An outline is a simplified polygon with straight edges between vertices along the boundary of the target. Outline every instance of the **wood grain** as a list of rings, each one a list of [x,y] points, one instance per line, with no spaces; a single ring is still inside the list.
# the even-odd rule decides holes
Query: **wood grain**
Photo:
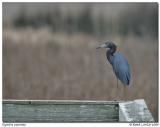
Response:
[[[3,101],[3,122],[117,122],[119,117],[118,114],[118,103],[120,102],[110,101]]]
[[[136,99],[138,100],[124,102],[120,103],[119,104],[119,121],[122,122],[127,122],[125,121],[130,122],[154,122],[154,120],[144,100],[142,99]]]
[[[144,100],[142,99],[137,99],[139,100],[127,101],[91,101],[69,100],[3,100],[3,122],[26,122],[24,123],[31,122],[63,122],[153,122],[154,120]]]

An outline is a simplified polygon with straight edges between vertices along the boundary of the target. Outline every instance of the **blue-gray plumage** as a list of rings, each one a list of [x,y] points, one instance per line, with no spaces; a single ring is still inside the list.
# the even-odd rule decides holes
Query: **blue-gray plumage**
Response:
[[[114,53],[114,55],[110,57],[113,57],[112,60],[113,65],[112,63],[113,70],[118,79],[120,79],[123,84],[128,85],[129,85],[130,81],[130,74],[129,65],[127,61],[123,56],[122,54],[118,53]]]
[[[97,46],[97,50],[99,48],[108,48],[107,53],[106,51],[106,56],[109,62],[112,66],[114,72],[117,78],[125,85],[129,85],[130,83],[131,76],[130,75],[130,68],[128,63],[124,56],[120,53],[116,52],[117,47],[116,46],[113,42],[109,41],[103,44],[98,47]]]

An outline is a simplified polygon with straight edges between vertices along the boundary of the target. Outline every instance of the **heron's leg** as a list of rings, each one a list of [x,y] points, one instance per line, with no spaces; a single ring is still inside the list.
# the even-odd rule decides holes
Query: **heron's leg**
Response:
[[[117,79],[117,99],[118,97],[118,77]]]
[[[124,85],[124,100],[126,100],[126,85]]]
[[[117,90],[118,88],[118,77],[117,79]]]

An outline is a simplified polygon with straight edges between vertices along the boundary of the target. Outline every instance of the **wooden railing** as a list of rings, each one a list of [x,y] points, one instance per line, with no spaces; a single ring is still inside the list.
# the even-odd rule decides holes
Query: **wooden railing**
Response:
[[[26,122],[24,123],[31,122],[152,122],[154,121],[152,116],[146,105],[144,99],[139,99],[141,100],[127,101],[89,101],[67,100],[3,100],[3,108],[2,106],[3,112],[3,122]]]

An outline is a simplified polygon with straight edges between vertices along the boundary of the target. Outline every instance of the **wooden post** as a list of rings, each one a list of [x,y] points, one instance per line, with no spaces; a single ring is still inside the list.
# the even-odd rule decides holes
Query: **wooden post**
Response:
[[[137,100],[131,101],[119,103],[119,121],[122,122],[127,122],[125,121],[130,122],[154,122],[154,120],[149,110],[148,109],[146,104],[144,100],[142,99]]]
[[[153,121],[153,119],[146,106],[147,105],[143,106],[145,102],[141,100],[141,101],[137,100],[129,102],[115,101],[87,101],[65,100],[35,100],[29,100],[23,101],[19,100],[3,100],[3,108],[2,106],[3,112],[3,122],[56,122],[117,122],[121,122],[140,121],[146,122]],[[131,112],[130,113],[131,110],[135,110]],[[129,111],[129,115],[127,114]],[[141,111],[144,110],[144,112]],[[131,105],[126,105],[129,104]],[[131,106],[132,108],[129,107]]]

